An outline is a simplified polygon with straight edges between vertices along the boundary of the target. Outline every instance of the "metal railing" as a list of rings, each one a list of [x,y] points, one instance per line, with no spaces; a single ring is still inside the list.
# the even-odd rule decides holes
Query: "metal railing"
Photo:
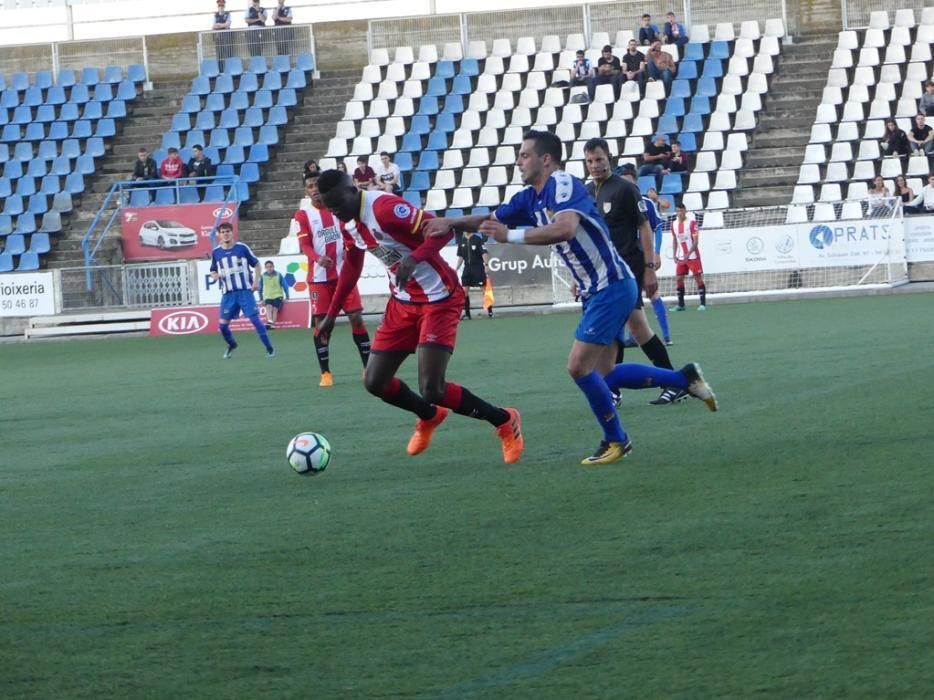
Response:
[[[865,28],[869,26],[870,16],[873,11],[889,11],[891,20],[891,14],[900,9],[913,9],[915,13],[915,22],[920,21],[923,8],[931,4],[930,0],[841,0],[842,25],[844,29],[852,29]]]
[[[293,25],[286,26],[267,26],[260,29],[237,29],[199,32],[197,48],[199,65],[204,58],[216,58],[220,60],[239,57],[244,60],[257,56],[271,57],[277,55],[287,55],[293,59],[300,54],[307,53],[315,54],[315,46],[313,28],[311,24]]]
[[[212,186],[220,186],[224,188],[224,198],[218,201],[219,205],[210,234],[211,244],[214,245],[217,228],[226,209],[231,205],[234,213],[239,209],[240,201],[239,193],[241,187],[246,187],[246,183],[242,183],[238,177],[228,176],[213,176],[196,178],[181,178],[171,181],[162,180],[118,181],[112,185],[98,211],[81,241],[81,247],[85,259],[86,285],[89,292],[93,286],[92,268],[99,267],[96,263],[96,257],[108,232],[117,220],[124,207],[128,206],[132,192],[141,190],[151,192],[171,188],[175,190],[174,202],[182,202],[181,192],[183,188],[202,189]],[[203,195],[199,194],[198,200],[203,199]]]
[[[418,46],[433,44],[440,48],[447,43],[459,43],[466,47],[466,39],[464,35],[463,15],[431,15],[427,16],[373,20],[369,21],[368,50],[384,48],[389,49],[400,46],[412,46],[418,57]]]
[[[104,308],[148,308],[170,306],[187,306],[197,303],[195,272],[189,261],[164,261],[149,263],[98,266],[90,270],[83,268],[61,268],[60,273],[60,282],[62,293],[62,311],[70,311]],[[92,283],[89,287],[85,279],[91,275]]]

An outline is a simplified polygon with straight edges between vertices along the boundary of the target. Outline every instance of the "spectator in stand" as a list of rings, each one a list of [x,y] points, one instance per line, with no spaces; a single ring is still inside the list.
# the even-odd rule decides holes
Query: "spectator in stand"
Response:
[[[402,190],[401,183],[401,173],[399,167],[392,160],[391,155],[384,150],[380,155],[381,162],[375,170],[378,181],[378,187],[387,192],[398,194]]]
[[[132,179],[133,181],[154,180],[159,178],[159,172],[158,167],[154,160],[150,157],[146,148],[140,148],[138,151],[138,157],[134,164]]]
[[[891,193],[886,186],[882,176],[877,176],[873,179],[871,187],[868,190],[868,194],[869,216],[878,218],[888,216],[892,210],[892,206]]]
[[[616,99],[619,99],[622,74],[622,67],[619,58],[613,55],[612,47],[608,44],[603,47],[601,56],[598,60],[596,80],[596,85],[609,84],[613,86]]]
[[[934,150],[934,131],[930,126],[925,124],[925,115],[920,113],[915,116],[913,124],[908,136],[912,153],[918,153],[922,152],[926,155],[931,155]]]
[[[916,214],[922,214],[934,211],[934,174],[929,174],[927,180],[928,184],[924,186],[919,194],[904,207],[905,213]]]
[[[219,32],[214,35],[215,50],[218,59],[223,60],[233,56],[233,36],[229,33],[231,22],[230,13],[226,11],[225,0],[217,0],[217,11],[214,16],[212,28],[213,32]]]
[[[312,159],[305,162],[303,168],[303,182],[311,174],[320,174],[320,170],[318,165],[315,160]]]
[[[677,67],[671,54],[663,50],[660,41],[655,41],[645,56],[647,63],[646,68],[649,79],[653,81],[661,79],[665,86],[666,94],[670,91],[670,87],[677,71]]]
[[[250,56],[259,56],[263,54],[264,27],[268,17],[267,11],[260,4],[260,0],[251,0],[251,4],[247,9],[245,15],[245,21],[250,31],[247,34],[247,40]]]
[[[587,59],[583,50],[576,51],[576,57],[571,69],[571,77],[570,84],[572,88],[579,85],[586,85],[589,99],[593,101],[595,90],[595,71],[589,59]]]
[[[347,169],[343,159],[336,164],[336,170],[346,175],[347,174]]]
[[[666,38],[666,43],[675,45],[680,47],[688,43],[689,38],[685,29],[684,25],[676,21],[676,17],[674,11],[669,11],[666,15],[666,22],[663,29],[664,34]]]
[[[928,81],[925,85],[925,90],[919,101],[919,107],[918,111],[926,116],[934,116],[934,81]]]
[[[651,16],[648,14],[643,14],[641,20],[641,24],[638,31],[638,41],[641,46],[651,46],[659,39],[660,33],[657,25],[651,23]]]
[[[902,129],[900,129],[894,119],[887,119],[885,122],[885,131],[880,144],[883,156],[909,156],[911,151],[910,143],[906,134]]]
[[[660,215],[667,215],[671,213],[672,203],[670,199],[664,197],[660,197],[656,188],[650,186],[645,195],[652,201]]]
[[[210,177],[213,173],[213,165],[210,159],[204,155],[203,148],[201,144],[195,144],[192,149],[193,155],[187,165],[187,175],[190,177]]]
[[[644,176],[653,175],[657,178],[661,175],[669,174],[669,162],[673,151],[667,142],[667,137],[663,134],[655,134],[654,141],[647,146],[643,155],[643,164],[639,171],[639,176]]]
[[[278,0],[278,5],[273,11],[273,21],[276,28],[272,30],[275,36],[276,49],[278,55],[290,55],[292,46],[294,39],[294,31],[291,26],[293,19],[292,10],[284,4],[285,0]]]
[[[620,82],[637,81],[640,85],[640,90],[645,81],[645,59],[642,53],[638,49],[637,42],[632,38],[628,43],[627,50],[622,59],[623,69]]]
[[[187,176],[185,164],[180,157],[178,149],[172,147],[169,148],[167,157],[162,163],[159,171],[162,179],[169,180],[173,180]]]
[[[357,168],[354,170],[352,178],[353,182],[358,189],[365,191],[379,189],[379,183],[375,172],[368,164],[367,157],[361,156],[357,158]]]
[[[897,175],[894,181],[894,195],[900,198],[903,203],[908,203],[916,196],[908,184],[904,175]]]
[[[671,145],[671,156],[669,162],[668,168],[670,172],[687,173],[690,169],[690,164],[689,155],[683,152],[678,141],[673,141]]]

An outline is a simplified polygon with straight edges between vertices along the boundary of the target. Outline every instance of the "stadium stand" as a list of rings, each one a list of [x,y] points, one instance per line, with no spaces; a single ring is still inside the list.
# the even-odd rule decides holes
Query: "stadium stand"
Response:
[[[103,70],[89,66],[77,71],[63,68],[54,79],[50,71],[20,72],[7,76],[0,75],[0,216],[0,247],[3,259],[0,271],[26,271],[39,269],[63,228],[63,218],[72,212],[75,200],[84,192],[86,179],[93,175],[137,97],[145,77],[143,66],[135,64],[127,67],[109,66]]]
[[[855,213],[854,204],[865,212],[868,189],[873,178],[881,174],[889,191],[894,191],[893,183],[896,176],[905,175],[912,190],[917,194],[931,171],[930,159],[922,153],[907,157],[882,157],[879,143],[884,131],[884,120],[894,118],[901,130],[909,131],[912,119],[918,112],[924,83],[931,79],[932,44],[934,40],[934,12],[924,11],[918,24],[912,9],[872,12],[868,29],[839,31],[832,64],[810,133],[809,144],[800,167],[788,219],[820,221],[831,220]],[[845,204],[834,206],[829,203],[845,200]]]

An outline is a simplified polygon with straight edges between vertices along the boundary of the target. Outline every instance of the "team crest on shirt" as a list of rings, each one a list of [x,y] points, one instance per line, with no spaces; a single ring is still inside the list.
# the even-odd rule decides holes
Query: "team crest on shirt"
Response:
[[[411,212],[411,208],[408,204],[399,203],[394,206],[393,212],[396,218],[404,220],[408,218]]]
[[[611,212],[612,208],[612,203],[609,201],[605,201],[603,204],[603,211],[605,214],[609,214]]]

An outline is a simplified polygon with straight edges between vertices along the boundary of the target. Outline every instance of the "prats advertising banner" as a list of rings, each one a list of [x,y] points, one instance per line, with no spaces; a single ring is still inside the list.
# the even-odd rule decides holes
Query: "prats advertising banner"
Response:
[[[122,209],[122,234],[125,259],[129,262],[170,259],[192,259],[209,257],[212,249],[210,234],[215,223],[232,223],[235,240],[238,232],[237,218],[234,208],[229,204],[210,203],[166,206],[130,207]]]

